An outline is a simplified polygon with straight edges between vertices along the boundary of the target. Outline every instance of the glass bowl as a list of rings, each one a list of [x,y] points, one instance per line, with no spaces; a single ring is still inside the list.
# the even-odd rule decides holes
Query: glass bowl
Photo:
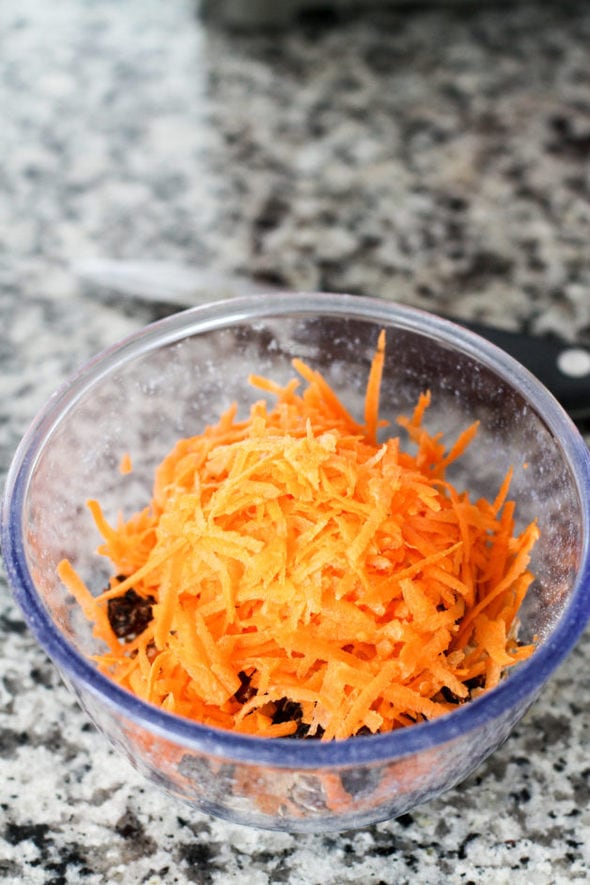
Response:
[[[316,832],[354,828],[399,815],[457,785],[503,742],[580,635],[590,615],[588,544],[590,475],[588,450],[574,425],[546,389],[508,355],[476,335],[436,316],[387,302],[354,296],[285,294],[232,300],[183,312],[147,327],[89,362],[44,407],[18,447],[6,484],[2,520],[3,555],[12,590],[32,631],[100,731],[153,783],[199,809],[243,824],[294,831]],[[197,434],[235,400],[243,413],[261,394],[246,382],[251,371],[284,383],[294,375],[291,360],[297,356],[322,372],[360,420],[367,374],[380,328],[387,329],[388,347],[382,387],[382,415],[389,419],[411,411],[421,390],[433,391],[428,423],[453,438],[474,419],[480,420],[479,434],[450,477],[456,485],[493,499],[508,466],[516,467],[510,496],[517,502],[517,529],[536,518],[541,532],[530,566],[536,577],[522,610],[520,638],[538,641],[538,649],[494,690],[440,718],[385,734],[329,742],[257,738],[209,728],[159,710],[124,691],[98,672],[88,656],[99,650],[88,624],[55,575],[57,562],[67,556],[95,593],[108,581],[108,567],[95,552],[99,538],[84,502],[91,496],[101,501],[108,519],[122,509],[127,515],[149,502],[154,468],[179,437]],[[126,477],[117,470],[123,453],[130,453],[135,469]]]

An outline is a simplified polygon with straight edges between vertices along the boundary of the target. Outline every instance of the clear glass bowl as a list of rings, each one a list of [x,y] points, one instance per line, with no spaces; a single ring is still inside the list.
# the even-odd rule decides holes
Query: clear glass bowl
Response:
[[[10,584],[31,629],[95,724],[134,765],[159,786],[200,809],[240,823],[296,831],[326,831],[357,827],[401,814],[459,783],[502,743],[579,636],[590,615],[588,557],[590,472],[588,451],[574,425],[551,395],[519,364],[480,337],[430,314],[385,302],[352,296],[286,294],[235,300],[186,311],[148,327],[92,360],[50,399],[20,444],[6,483],[2,521],[3,554]],[[439,719],[388,734],[331,742],[252,738],[210,728],[164,713],[128,694],[97,672],[88,656],[98,649],[87,623],[56,577],[56,563],[66,556],[97,593],[105,586],[109,570],[95,552],[98,538],[84,501],[96,496],[112,519],[121,508],[127,514],[149,502],[154,467],[179,437],[197,433],[234,400],[244,412],[261,394],[246,383],[251,370],[283,382],[293,376],[292,357],[300,357],[322,372],[359,418],[370,359],[381,327],[389,332],[382,395],[383,416],[390,419],[411,409],[423,388],[433,391],[428,421],[451,438],[477,417],[480,433],[450,478],[476,495],[494,496],[509,465],[516,466],[512,489],[520,528],[536,516],[542,533],[531,563],[536,579],[522,613],[521,638],[538,637],[539,649],[495,690]],[[117,468],[124,452],[132,454],[134,473],[122,477]]]

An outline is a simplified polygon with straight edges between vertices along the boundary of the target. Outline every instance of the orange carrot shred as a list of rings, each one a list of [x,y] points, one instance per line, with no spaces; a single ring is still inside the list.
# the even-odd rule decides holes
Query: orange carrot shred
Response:
[[[283,385],[253,374],[249,382],[276,403],[256,402],[246,420],[239,419],[234,405],[198,435],[179,441],[156,469],[151,503],[145,509],[111,525],[97,500],[87,504],[102,540],[98,552],[113,563],[111,584],[94,596],[66,559],[59,564],[58,575],[94,626],[95,637],[109,649],[93,656],[100,670],[123,687],[167,711],[205,724],[260,737],[314,736],[329,740],[392,730],[446,714],[456,706],[495,686],[508,669],[531,655],[535,646],[517,643],[518,612],[533,578],[528,565],[539,532],[535,522],[515,533],[515,503],[508,499],[512,470],[508,471],[493,501],[472,499],[445,480],[445,471],[477,437],[477,422],[465,429],[449,447],[422,426],[431,393],[422,393],[411,416],[396,419],[407,432],[413,452],[403,450],[396,436],[378,444],[380,391],[385,363],[385,331],[380,332],[366,386],[363,423],[357,422],[321,374],[297,359],[292,364],[307,386],[300,392],[297,378]],[[131,598],[148,613],[147,621],[125,636],[114,633],[109,608]],[[122,456],[120,473],[131,471],[131,456]]]
[[[119,471],[122,475],[126,475],[132,472],[133,469],[131,457],[130,457],[129,453],[124,453],[120,461],[119,467]]]
[[[379,424],[379,400],[382,376],[385,358],[385,349],[386,339],[384,328],[380,333],[378,339],[376,352],[372,362],[366,389],[365,408],[365,432],[366,438],[370,444],[377,445],[377,432]]]

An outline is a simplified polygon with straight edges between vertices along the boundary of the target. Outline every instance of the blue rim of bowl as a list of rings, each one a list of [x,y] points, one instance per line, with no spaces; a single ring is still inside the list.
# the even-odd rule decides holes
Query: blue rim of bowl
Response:
[[[17,448],[6,480],[2,508],[0,535],[5,566],[13,593],[35,638],[60,670],[74,684],[93,695],[115,713],[162,738],[169,739],[189,751],[211,754],[225,760],[289,768],[318,769],[391,761],[444,744],[521,706],[523,711],[534,700],[546,680],[575,645],[590,618],[590,453],[575,425],[549,391],[519,363],[490,342],[452,322],[416,308],[362,296],[340,294],[286,293],[243,297],[188,309],[149,325],[95,356],[55,392],[33,421]],[[78,398],[108,372],[134,357],[200,332],[286,315],[311,316],[318,314],[381,323],[437,339],[481,361],[521,393],[559,440],[574,477],[584,516],[580,571],[569,602],[551,634],[529,659],[492,691],[442,717],[390,733],[331,742],[279,739],[263,739],[212,728],[165,712],[141,700],[113,683],[72,647],[53,622],[38,595],[26,562],[22,540],[23,507],[29,480],[44,444]]]

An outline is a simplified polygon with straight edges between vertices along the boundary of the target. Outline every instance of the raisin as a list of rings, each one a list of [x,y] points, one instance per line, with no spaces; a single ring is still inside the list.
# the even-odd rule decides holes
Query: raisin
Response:
[[[275,711],[272,718],[273,723],[276,724],[292,721],[300,722],[302,718],[302,709],[299,703],[293,701],[285,697],[284,697],[275,703]]]
[[[121,596],[109,599],[107,611],[110,624],[116,636],[127,640],[131,640],[143,632],[152,619],[152,605],[155,601],[152,596],[142,598],[132,587]]]
[[[251,684],[251,677],[242,671],[237,674],[241,684],[234,696],[237,701],[242,705],[256,695],[257,691]]]
[[[440,691],[440,694],[445,701],[449,703],[457,704],[458,705],[464,703],[465,699],[461,698],[457,695],[447,686],[443,686]]]
[[[289,738],[304,739],[320,739],[324,732],[324,730],[320,725],[313,734],[309,734],[310,727],[307,723],[303,722],[301,705],[283,696],[279,701],[275,702],[275,711],[272,718],[274,724],[293,721],[297,723],[297,727],[294,733],[288,736]]]

